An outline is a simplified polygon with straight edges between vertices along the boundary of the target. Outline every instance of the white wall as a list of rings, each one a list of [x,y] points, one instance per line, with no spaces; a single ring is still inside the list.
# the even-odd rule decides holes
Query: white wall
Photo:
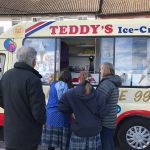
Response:
[[[9,19],[9,21],[0,21],[0,34],[3,32],[4,32],[9,29],[12,25],[12,23]],[[3,30],[4,31],[2,31],[2,30]]]

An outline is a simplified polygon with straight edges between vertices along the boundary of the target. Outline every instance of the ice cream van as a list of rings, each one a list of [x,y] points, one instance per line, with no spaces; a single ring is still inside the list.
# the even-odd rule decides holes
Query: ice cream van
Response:
[[[38,55],[36,68],[42,75],[43,88],[47,99],[49,93],[50,83],[52,80],[57,78],[61,70],[65,68],[69,68],[72,74],[73,80],[73,84],[77,86],[78,82],[79,72],[82,70],[86,70],[90,72],[91,82],[95,88],[99,83],[100,78],[99,71],[99,65],[104,62],[109,62],[114,64],[115,68],[115,73],[121,77],[122,81],[122,85],[120,88],[119,101],[116,110],[118,113],[116,135],[117,140],[122,150],[136,149],[139,150],[150,150],[150,19],[146,18],[141,19],[103,19],[91,20],[57,21],[29,22],[19,24],[14,26],[0,36],[0,79],[8,69],[12,68],[16,60],[16,50],[23,45],[33,47],[37,50]],[[4,111],[0,108],[0,125],[3,126],[4,122]]]

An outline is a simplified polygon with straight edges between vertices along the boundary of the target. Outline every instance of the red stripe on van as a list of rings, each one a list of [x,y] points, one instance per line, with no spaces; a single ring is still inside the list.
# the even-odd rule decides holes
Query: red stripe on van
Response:
[[[46,22],[39,22],[37,23],[32,26],[31,26],[25,30],[25,33],[29,31],[42,24]]]
[[[125,112],[118,116],[117,119],[117,124],[124,118],[128,116],[130,116],[133,115],[131,116],[136,115],[142,115],[150,117],[150,111],[142,110],[131,110],[126,112]]]

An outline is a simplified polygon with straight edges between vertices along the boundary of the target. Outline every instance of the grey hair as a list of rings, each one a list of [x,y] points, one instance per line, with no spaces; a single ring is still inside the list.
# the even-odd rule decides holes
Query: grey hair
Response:
[[[33,60],[36,59],[37,53],[35,49],[31,47],[27,47],[23,46],[24,47],[19,48],[16,55],[18,62],[23,62],[31,66],[33,65]]]
[[[107,71],[108,69],[110,74],[108,75],[115,75],[115,70],[113,64],[108,62],[105,62],[101,65],[104,65],[107,69]]]

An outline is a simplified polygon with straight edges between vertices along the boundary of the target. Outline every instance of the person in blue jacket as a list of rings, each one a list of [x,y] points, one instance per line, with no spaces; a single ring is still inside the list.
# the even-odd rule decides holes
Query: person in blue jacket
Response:
[[[66,70],[61,73],[61,74],[58,81],[53,81],[50,87],[50,90],[48,102],[46,107],[46,111],[47,117],[46,124],[43,128],[42,139],[41,144],[44,146],[48,147],[48,150],[55,150],[56,147],[58,147],[62,150],[66,150],[68,149],[70,134],[70,119],[69,115],[66,115],[59,111],[58,108],[58,103],[62,95],[63,94],[69,90],[71,87],[72,89],[72,80],[71,73],[67,70]]]
[[[75,88],[70,90],[62,96],[59,102],[59,110],[67,114],[72,114],[73,117],[74,115],[74,119],[75,120],[71,121],[71,126],[72,134],[71,134],[69,150],[102,150],[101,139],[100,134],[102,126],[101,125],[101,117],[107,113],[107,111],[105,108],[105,100],[106,102],[105,95],[102,93],[98,93],[92,86],[87,79],[88,75],[85,71],[82,75],[81,78],[81,83]]]

